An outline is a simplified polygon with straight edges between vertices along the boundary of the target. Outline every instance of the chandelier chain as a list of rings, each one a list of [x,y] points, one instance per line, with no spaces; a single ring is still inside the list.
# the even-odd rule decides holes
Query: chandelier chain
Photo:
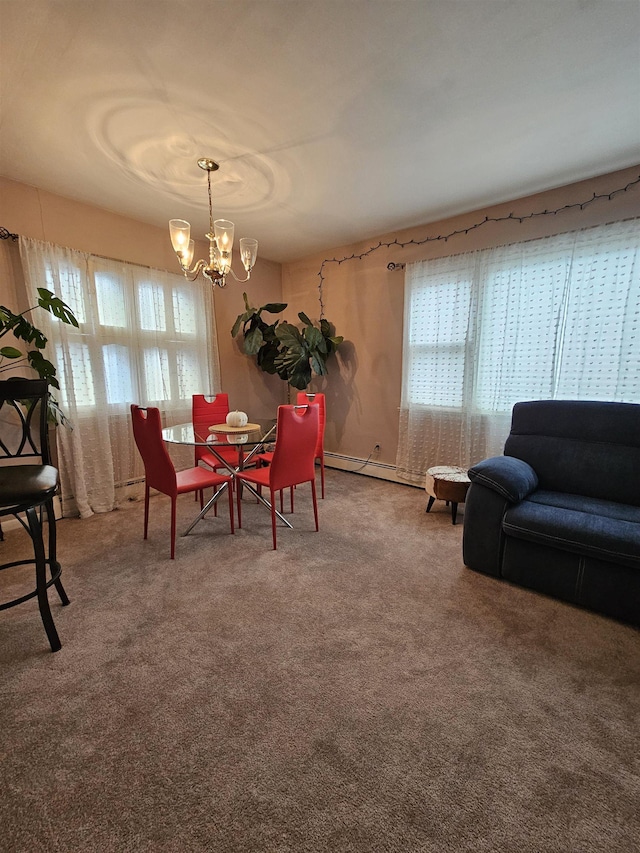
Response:
[[[209,234],[214,235],[213,211],[212,204],[211,179],[211,170],[207,170],[208,193],[209,211]]]

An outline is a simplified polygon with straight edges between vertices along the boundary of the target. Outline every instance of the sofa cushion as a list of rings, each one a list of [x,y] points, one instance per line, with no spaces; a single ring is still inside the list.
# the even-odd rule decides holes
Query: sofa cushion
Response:
[[[640,568],[640,508],[601,499],[583,497],[576,495],[540,490],[534,492],[526,499],[506,511],[503,521],[503,528],[506,535],[548,545],[559,549]]]

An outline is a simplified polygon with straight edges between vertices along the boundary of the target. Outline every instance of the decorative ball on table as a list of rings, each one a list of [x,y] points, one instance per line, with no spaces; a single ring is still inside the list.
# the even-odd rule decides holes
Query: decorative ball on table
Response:
[[[238,428],[244,427],[248,422],[248,415],[245,413],[237,410],[228,412],[226,419],[226,424],[231,427]]]

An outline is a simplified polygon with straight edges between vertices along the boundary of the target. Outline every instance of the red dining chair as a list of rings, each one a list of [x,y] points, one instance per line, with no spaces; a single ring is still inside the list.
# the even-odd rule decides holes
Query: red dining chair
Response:
[[[162,438],[162,428],[159,409],[155,407],[142,407],[132,404],[131,410],[134,438],[144,464],[145,480],[144,540],[148,538],[149,498],[150,488],[154,488],[171,498],[171,559],[175,558],[176,518],[176,500],[178,495],[191,492],[197,492],[210,487],[217,489],[225,483],[228,483],[229,507],[231,533],[234,534],[234,520],[232,486],[232,478],[198,466],[177,473]]]
[[[320,461],[321,481],[321,496],[323,500],[325,496],[325,477],[324,454],[324,436],[326,420],[325,393],[315,393],[299,391],[297,395],[297,405],[303,405],[308,404],[318,407],[319,417],[318,437],[317,438],[314,461]],[[255,456],[259,464],[270,464],[273,457],[273,452],[265,452]],[[282,494],[281,496],[281,511],[282,509]],[[293,494],[290,499],[293,501]]]
[[[236,477],[252,491],[251,484],[269,489],[272,526],[273,548],[277,549],[276,528],[275,494],[283,489],[310,482],[312,495],[316,532],[319,528],[315,476],[314,454],[317,442],[318,428],[318,407],[309,405],[300,406],[282,405],[278,407],[277,421],[276,443],[271,464],[267,467],[258,468],[253,471],[239,472]],[[242,515],[242,506],[239,488],[237,496],[238,527],[241,527]]]
[[[224,424],[229,410],[228,394],[220,392],[210,396],[196,394],[192,396],[192,420],[195,429],[199,428],[201,435],[206,435],[209,427],[216,424]],[[222,464],[206,447],[195,445],[195,466],[201,461],[214,470],[225,470]],[[217,452],[234,468],[239,465],[239,452],[236,447],[216,447]]]

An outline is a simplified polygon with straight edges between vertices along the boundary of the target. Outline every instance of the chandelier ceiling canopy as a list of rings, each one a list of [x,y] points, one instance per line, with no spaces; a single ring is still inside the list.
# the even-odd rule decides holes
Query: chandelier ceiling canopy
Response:
[[[194,241],[190,236],[191,227],[189,222],[179,219],[172,219],[169,223],[171,241],[185,276],[190,281],[196,280],[200,272],[215,285],[222,287],[226,286],[226,278],[229,273],[239,282],[247,281],[256,262],[258,246],[258,240],[251,238],[240,238],[239,242],[240,256],[246,272],[246,278],[238,278],[231,268],[234,236],[234,223],[224,219],[213,220],[211,185],[211,172],[219,170],[219,164],[209,158],[204,157],[197,160],[197,165],[207,173],[209,216],[209,232],[205,235],[209,241],[209,260],[198,259],[192,267],[194,251]]]

